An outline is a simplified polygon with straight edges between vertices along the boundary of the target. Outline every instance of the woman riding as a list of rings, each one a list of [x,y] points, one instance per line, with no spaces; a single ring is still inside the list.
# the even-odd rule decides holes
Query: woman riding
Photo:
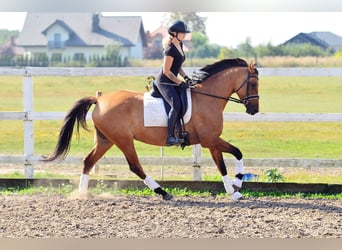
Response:
[[[166,144],[167,146],[178,145],[180,144],[180,140],[174,133],[177,120],[181,112],[182,106],[179,94],[178,95],[179,87],[187,84],[177,77],[180,75],[186,82],[191,81],[182,68],[182,66],[185,60],[185,55],[183,49],[183,41],[185,38],[186,34],[191,32],[183,21],[178,20],[171,24],[168,30],[169,36],[164,44],[164,57],[162,69],[157,76],[155,84],[161,94],[171,108],[168,115],[168,131]]]

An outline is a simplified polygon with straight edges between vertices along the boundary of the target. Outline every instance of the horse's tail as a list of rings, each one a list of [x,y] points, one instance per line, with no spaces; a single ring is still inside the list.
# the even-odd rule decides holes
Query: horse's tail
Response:
[[[72,136],[74,128],[76,122],[76,129],[77,137],[79,137],[79,132],[80,124],[85,130],[89,130],[86,123],[86,119],[87,113],[91,106],[97,102],[96,97],[86,97],[77,101],[72,108],[68,112],[64,119],[64,121],[60,131],[57,144],[54,151],[51,156],[42,158],[43,161],[51,161],[55,160],[59,158],[62,160],[66,157],[70,149]]]

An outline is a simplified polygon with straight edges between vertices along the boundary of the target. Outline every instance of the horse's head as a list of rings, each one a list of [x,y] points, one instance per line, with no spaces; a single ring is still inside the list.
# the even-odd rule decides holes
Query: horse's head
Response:
[[[235,92],[239,97],[242,103],[245,105],[246,109],[246,113],[253,115],[259,112],[259,101],[258,88],[259,86],[258,71],[256,68],[255,64],[251,62],[248,67],[247,75],[246,79],[241,85],[237,85]]]
[[[194,90],[193,92],[216,98],[234,102],[244,104],[246,108],[246,113],[253,115],[259,112],[258,77],[258,71],[254,63],[248,64],[245,60],[238,58],[233,59],[225,59],[210,65],[205,66],[193,75],[193,80],[202,86],[204,91],[198,91]],[[238,95],[239,99],[230,96],[233,92]],[[222,93],[227,93],[228,91],[229,97],[222,96]]]

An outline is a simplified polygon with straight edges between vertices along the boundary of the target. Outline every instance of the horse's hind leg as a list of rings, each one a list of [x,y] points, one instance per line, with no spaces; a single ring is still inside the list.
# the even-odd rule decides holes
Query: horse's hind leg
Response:
[[[88,187],[89,178],[89,174],[91,170],[98,160],[112,147],[113,143],[112,143],[108,140],[101,134],[97,130],[97,135],[96,142],[93,148],[89,154],[84,158],[83,163],[83,170],[82,174],[80,178],[79,187],[79,191],[82,195],[83,194],[87,193]]]
[[[120,144],[116,144],[124,154],[129,166],[130,170],[143,180],[144,184],[147,186],[156,193],[162,195],[162,196],[164,200],[168,200],[172,199],[172,195],[168,193],[160,187],[160,185],[150,177],[146,175],[139,161],[134,145],[133,141],[129,141],[129,142],[125,141],[127,142]]]

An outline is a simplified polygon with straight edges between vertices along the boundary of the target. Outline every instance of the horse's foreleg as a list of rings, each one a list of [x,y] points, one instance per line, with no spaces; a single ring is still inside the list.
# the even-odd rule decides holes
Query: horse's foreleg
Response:
[[[166,191],[162,189],[158,183],[148,176],[147,175],[143,181],[146,186],[147,186],[156,193],[162,195],[163,199],[165,200],[169,200],[173,198],[171,194],[167,193]]]
[[[224,185],[224,187],[227,193],[230,194],[233,200],[237,200],[241,198],[243,198],[242,197],[241,193],[237,190],[235,188],[235,177],[233,182],[230,178],[227,173],[226,165],[225,165],[223,157],[222,152],[216,149],[212,148],[211,147],[210,151],[213,159],[218,169],[222,176],[222,180]],[[241,184],[242,186],[242,181]]]
[[[219,147],[222,151],[223,152],[232,154],[236,158],[235,175],[234,179],[233,180],[233,184],[235,191],[239,191],[241,189],[243,180],[242,182],[242,180],[244,175],[244,167],[242,155],[241,151],[236,147],[221,139],[220,140],[220,147]]]
[[[130,170],[143,180],[144,184],[156,193],[162,195],[162,196],[164,200],[168,200],[172,199],[172,195],[168,193],[160,187],[160,185],[150,177],[146,175],[139,161],[133,142],[127,142],[123,145],[117,145],[121,150],[124,154],[129,166]]]
[[[243,157],[241,152],[238,148],[219,138],[218,146],[215,148],[223,152],[233,154],[236,159],[235,177],[233,181],[234,188],[237,192],[238,191],[241,189],[242,185],[242,181],[244,174],[244,170]]]
[[[243,180],[242,181],[244,174],[244,165],[242,157],[239,161],[237,158],[235,172],[235,177],[233,181],[234,186],[235,190],[239,191],[240,190],[242,186]]]

